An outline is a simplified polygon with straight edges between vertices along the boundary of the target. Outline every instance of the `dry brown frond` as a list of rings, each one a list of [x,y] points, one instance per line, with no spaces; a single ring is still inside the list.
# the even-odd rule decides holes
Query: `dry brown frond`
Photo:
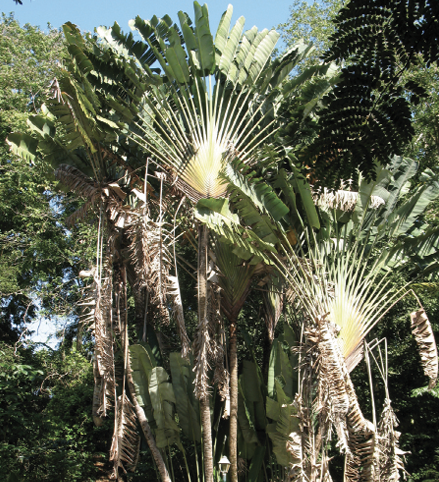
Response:
[[[416,340],[420,354],[424,373],[430,379],[429,386],[429,390],[436,386],[438,375],[438,356],[436,344],[432,328],[425,311],[422,309],[418,311],[411,313],[411,324],[412,332]]]
[[[97,363],[97,368],[102,381],[100,391],[101,405],[98,411],[105,417],[109,406],[107,397],[114,395],[115,387],[114,359],[112,333],[112,273],[107,271],[107,277],[101,280],[95,277],[96,287],[96,302],[94,318],[95,355]]]
[[[380,420],[378,426],[378,442],[380,455],[379,460],[379,470],[380,480],[384,481],[395,482],[399,480],[401,471],[404,475],[408,475],[404,467],[403,456],[407,453],[398,448],[400,433],[394,429],[398,426],[398,421],[391,406],[390,400],[386,398]]]
[[[275,331],[278,322],[282,313],[284,301],[284,294],[281,292],[282,288],[279,283],[274,283],[270,279],[268,286],[268,290],[263,293],[264,304],[265,310],[265,323],[268,331],[268,335],[271,343],[273,343]]]
[[[338,209],[347,212],[351,211],[354,209],[358,199],[358,192],[342,189],[335,191],[325,188],[321,191],[313,191],[313,199],[316,204],[324,209]],[[371,196],[369,208],[376,209],[385,204],[385,202],[380,196]]]
[[[107,220],[112,222],[115,227],[121,229],[131,221],[132,213],[130,207],[122,205],[126,195],[117,182],[105,184],[100,184],[88,177],[81,171],[73,166],[69,165],[61,164],[55,172],[55,177],[65,185],[69,189],[83,198],[87,201],[82,207],[68,218],[68,222],[73,223],[78,219],[83,218],[96,202],[102,200],[107,216]]]
[[[168,283],[169,281],[168,293],[171,298],[173,302],[173,308],[174,318],[176,322],[181,343],[181,356],[185,359],[188,355],[190,350],[190,346],[191,342],[187,334],[184,318],[184,314],[179,282],[177,277],[168,275]]]
[[[318,318],[314,324],[309,323],[305,333],[307,341],[306,345],[307,355],[306,363],[312,362],[312,370],[306,376],[312,380],[313,376],[312,372],[316,373],[318,381],[317,393],[313,403],[313,412],[318,414],[319,425],[317,434],[313,437],[315,441],[309,451],[310,467],[310,477],[314,480],[312,474],[319,468],[321,480],[328,469],[324,464],[326,453],[324,448],[331,439],[332,429],[336,431],[338,440],[337,445],[341,453],[345,453],[347,458],[346,472],[347,480],[358,481],[366,480],[366,473],[372,474],[376,473],[375,452],[375,432],[373,424],[366,419],[362,414],[343,354],[342,349],[338,335],[339,327],[329,320],[327,316]],[[315,455],[323,451],[320,459]]]
[[[195,372],[194,389],[195,396],[200,400],[208,397],[210,388],[208,372],[210,368],[209,361],[211,349],[211,338],[209,332],[209,321],[207,317],[199,322],[197,329],[197,335],[194,341],[194,346],[195,362],[193,371]]]
[[[55,178],[76,194],[90,201],[97,200],[100,196],[100,191],[98,183],[93,180],[74,166],[65,164],[61,164],[55,171]]]
[[[242,476],[248,471],[246,460],[240,457],[238,459],[238,474]]]
[[[169,274],[173,265],[173,258],[171,250],[175,242],[173,230],[167,230],[162,221],[153,221],[146,214],[145,205],[143,214],[134,218],[126,232],[131,242],[129,247],[130,255],[136,274],[136,280],[134,288],[137,292],[146,289],[148,293],[148,301],[159,314],[160,323],[169,323],[170,315],[168,299],[172,302],[173,311],[182,347],[182,357],[188,357],[191,342],[187,334],[184,318],[183,308],[178,277]]]
[[[137,430],[136,418],[136,413],[134,407],[126,395],[119,396],[117,402],[117,415],[115,421],[115,429],[113,437],[112,444],[110,451],[110,459],[114,464],[114,475],[117,476],[119,467],[126,473],[127,471],[123,463],[125,463],[128,470],[135,472],[138,459],[140,447],[140,436]]]
[[[172,263],[172,257],[170,251],[173,241],[172,232],[167,231],[163,226],[161,222],[155,222],[146,217],[138,217],[128,228],[127,233],[131,241],[130,248],[130,257],[133,263],[137,278],[137,284],[140,288],[144,287],[150,292],[150,302],[161,310],[162,322],[169,323],[169,312],[166,301],[167,293],[167,289],[169,285],[169,274]]]
[[[350,407],[350,403],[349,396],[347,392],[345,379],[347,372],[340,346],[337,340],[337,327],[332,323],[328,321],[326,317],[320,317],[317,321],[317,328],[311,336],[316,340],[319,354],[318,363],[316,369],[317,376],[319,381],[317,397],[314,410],[319,414],[321,428],[326,427],[322,434],[330,436],[331,426],[335,427],[338,437],[338,441],[337,445],[342,453],[349,452],[348,437],[346,422],[347,415]]]
[[[66,225],[71,227],[72,226],[78,221],[80,220],[84,220],[87,216],[90,211],[91,211],[93,205],[91,201],[86,201],[82,206],[66,218],[65,221]]]
[[[303,482],[308,481],[307,472],[309,476],[309,466],[310,454],[306,449],[309,445],[309,428],[311,427],[309,417],[307,417],[308,411],[304,408],[303,399],[299,394],[296,394],[294,405],[297,411],[296,416],[299,421],[299,428],[300,432],[294,432],[290,433],[286,448],[287,452],[291,454],[292,459],[298,461],[292,464],[289,469],[289,476],[292,481],[297,482]]]

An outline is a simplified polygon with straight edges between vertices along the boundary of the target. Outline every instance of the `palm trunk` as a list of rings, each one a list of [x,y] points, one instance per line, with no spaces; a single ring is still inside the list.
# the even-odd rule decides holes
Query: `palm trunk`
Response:
[[[238,482],[238,462],[237,441],[238,419],[238,367],[237,344],[237,338],[236,321],[231,321],[230,326],[229,354],[230,360],[229,362],[230,366],[230,421],[229,444],[229,456],[231,464],[230,468],[231,480],[233,482]]]
[[[200,225],[198,235],[198,310],[199,326],[203,325],[200,321],[207,318],[208,308],[207,289],[208,291],[207,276],[207,267],[208,245],[209,233],[207,227]],[[213,482],[213,453],[211,420],[209,395],[206,392],[200,400],[201,419],[203,430],[203,444],[204,462],[205,482]]]
[[[213,455],[212,435],[211,422],[210,401],[208,395],[200,400],[201,420],[202,425],[203,429],[203,444],[204,464],[205,482],[213,482]]]
[[[128,362],[127,378],[131,399],[134,405],[137,417],[140,423],[143,432],[156,464],[161,477],[162,482],[172,482],[161,454],[156,444],[144,412],[137,400],[135,392],[134,384],[129,363]]]

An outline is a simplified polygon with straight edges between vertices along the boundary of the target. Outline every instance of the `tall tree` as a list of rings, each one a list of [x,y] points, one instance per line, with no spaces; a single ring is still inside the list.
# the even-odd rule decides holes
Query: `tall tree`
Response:
[[[2,214],[0,221],[1,272],[0,276],[1,320],[1,337],[13,342],[24,323],[35,315],[37,308],[36,300],[39,296],[44,306],[49,307],[49,298],[44,294],[51,291],[52,301],[61,300],[63,294],[51,290],[54,281],[59,282],[66,273],[65,269],[69,266],[68,240],[60,223],[61,213],[56,212],[60,202],[55,185],[50,179],[49,171],[41,164],[31,164],[10,153],[5,141],[7,135],[13,130],[26,130],[26,121],[30,114],[39,112],[41,105],[47,98],[50,82],[60,71],[60,62],[65,54],[62,33],[53,29],[46,33],[30,25],[20,26],[14,18],[3,14],[0,23],[0,62],[2,66],[0,75],[0,207]]]
[[[323,166],[329,161],[333,169],[333,178],[340,177],[349,178],[354,169],[347,168],[353,158],[358,159],[357,166],[368,176],[373,174],[375,162],[385,163],[393,155],[401,155],[413,135],[412,115],[410,101],[415,102],[425,93],[422,83],[404,75],[412,66],[416,66],[420,59],[428,65],[438,61],[438,32],[436,27],[439,16],[439,8],[436,2],[421,0],[400,0],[395,2],[386,0],[354,0],[347,3],[334,20],[336,30],[330,39],[332,44],[324,57],[326,61],[336,61],[343,66],[341,79],[328,99],[326,109],[321,113],[320,132],[309,155],[310,161],[323,180],[325,176]]]
[[[231,6],[222,18],[214,41],[209,29],[207,8],[195,2],[195,26],[184,12],[179,14],[181,30],[168,17],[146,21],[137,18],[131,24],[143,36],[144,42],[134,42],[132,35],[124,36],[116,23],[111,30],[98,29],[102,43],[95,43],[90,50],[72,25],[66,24],[65,29],[71,55],[70,74],[60,79],[57,99],[48,103],[48,111],[29,120],[40,139],[38,147],[32,145],[32,138],[21,135],[10,136],[11,143],[18,147],[27,143],[27,155],[32,159],[39,151],[54,164],[70,162],[72,167],[59,166],[57,174],[62,181],[82,195],[101,204],[100,218],[109,230],[101,230],[100,247],[108,240],[107,256],[96,272],[95,281],[98,295],[94,317],[101,313],[95,326],[102,325],[102,337],[97,335],[97,355],[104,384],[112,392],[114,387],[112,352],[108,316],[111,303],[112,276],[119,269],[113,260],[125,257],[126,235],[134,231],[124,231],[124,223],[133,224],[130,208],[121,206],[127,192],[131,195],[138,175],[131,177],[131,171],[139,167],[139,158],[147,156],[163,170],[155,178],[159,178],[159,191],[154,195],[160,210],[157,227],[159,274],[153,281],[147,251],[135,250],[145,256],[135,256],[142,267],[136,274],[144,273],[147,290],[156,290],[162,306],[167,278],[162,270],[164,246],[163,202],[165,174],[173,182],[174,194],[185,195],[192,203],[226,194],[226,184],[221,172],[237,158],[246,166],[256,165],[258,161],[269,161],[275,154],[273,135],[278,128],[278,108],[286,93],[298,83],[286,81],[289,72],[310,49],[302,43],[271,62],[270,56],[280,35],[273,31],[252,29],[243,33],[244,20],[242,16],[231,29]],[[204,429],[204,459],[207,481],[213,479],[213,460],[211,434],[207,354],[210,350],[206,328],[209,306],[207,280],[209,235],[204,227],[199,236],[198,292],[199,296],[199,329],[196,345],[196,387],[203,411]],[[237,369],[233,373],[231,412],[234,418],[230,438],[233,478],[237,479]],[[54,138],[55,118],[64,123],[69,133],[67,143]],[[236,312],[231,327],[231,346],[236,346]],[[237,367],[237,353],[235,347],[231,352],[231,366]],[[162,71],[150,69],[154,61],[158,61]],[[100,391],[104,407],[106,389]],[[314,70],[301,77],[302,81],[313,74]],[[148,193],[145,177],[144,203]],[[124,265],[130,270],[130,259]],[[143,237],[151,237],[147,230]]]
[[[281,33],[281,37],[287,46],[291,46],[300,41],[312,42],[314,50],[310,56],[305,60],[307,64],[319,63],[321,55],[330,47],[330,38],[334,33],[336,28],[333,20],[344,4],[344,0],[327,0],[311,3],[300,0],[294,0],[290,6],[290,15],[287,21],[278,26]]]

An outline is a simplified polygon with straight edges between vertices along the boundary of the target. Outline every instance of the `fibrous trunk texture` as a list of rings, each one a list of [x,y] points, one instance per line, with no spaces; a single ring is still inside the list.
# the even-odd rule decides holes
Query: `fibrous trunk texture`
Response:
[[[230,469],[231,482],[238,482],[238,464],[237,441],[238,419],[238,368],[237,345],[236,322],[232,322],[230,325],[230,345],[229,349],[230,363],[230,384],[231,388],[230,393],[230,421],[229,444],[229,455],[231,464]]]
[[[209,235],[207,226],[200,226],[198,234],[198,307],[199,329],[207,330],[208,302],[207,260],[208,252],[208,243]],[[198,392],[200,400],[201,417],[203,430],[203,446],[204,460],[205,482],[213,482],[213,462],[212,437],[209,395],[207,387],[199,387]],[[209,369],[206,356],[201,358],[206,366],[198,367],[198,372],[201,368],[205,375]],[[206,375],[203,379],[207,379]],[[207,332],[206,339],[208,339]]]

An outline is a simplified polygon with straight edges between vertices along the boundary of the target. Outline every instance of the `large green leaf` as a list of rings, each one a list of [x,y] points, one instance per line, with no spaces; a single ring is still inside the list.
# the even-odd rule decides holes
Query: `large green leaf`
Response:
[[[156,367],[152,369],[149,386],[149,391],[153,412],[154,419],[157,425],[157,429],[155,431],[157,448],[165,448],[174,443],[180,443],[179,428],[175,420],[174,413],[174,407],[176,400],[173,388],[168,376],[163,367]]]
[[[294,167],[293,167],[294,175],[291,181],[294,189],[300,196],[306,215],[308,225],[314,228],[319,228],[320,224],[316,208],[314,202],[309,184],[305,177]]]
[[[223,13],[216,33],[214,43],[215,47],[220,57],[224,53],[226,45],[227,45],[229,37],[229,32],[233,10],[232,5],[228,5],[227,10]]]
[[[129,346],[130,358],[130,362],[135,391],[135,395],[139,404],[143,409],[149,423],[154,422],[153,412],[153,408],[149,391],[149,387],[152,371],[156,366],[156,362],[148,345],[143,345],[138,344]]]
[[[212,73],[215,63],[214,45],[212,35],[210,31],[207,4],[201,5],[196,1],[194,2],[195,22],[195,29],[198,46],[198,51],[197,53],[201,67],[204,72]]]
[[[269,214],[274,221],[279,221],[289,212],[289,208],[278,198],[272,187],[260,179],[252,179],[250,182],[250,177],[248,173],[245,175],[239,172],[236,168],[243,167],[243,164],[235,164],[233,167],[230,165],[225,166],[224,173],[225,177],[231,185],[231,189],[236,189],[241,196],[245,194],[259,210],[262,214]],[[253,223],[247,223],[252,225]]]
[[[271,439],[273,444],[273,451],[276,456],[277,463],[287,468],[290,464],[300,462],[292,457],[291,453],[287,451],[287,444],[292,436],[296,434],[300,436],[300,429],[299,420],[296,415],[297,411],[296,407],[292,403],[281,405],[277,422],[267,425],[267,433]]]
[[[193,367],[189,360],[182,358],[180,353],[170,353],[170,364],[172,380],[176,401],[176,406],[179,419],[179,423],[183,431],[188,438],[193,441],[200,442],[201,438],[201,430],[199,416],[199,404],[194,395],[193,390],[193,383],[195,376],[192,369]]]
[[[229,76],[229,72],[233,64],[240,42],[245,21],[244,17],[240,17],[232,29],[229,34],[228,29],[230,25],[230,19],[228,14],[230,11],[230,17],[233,10],[230,5],[224,17],[224,23],[220,23],[215,40],[215,48],[219,51],[220,56],[217,60],[217,64],[220,71],[227,76]],[[225,30],[227,24],[227,33]]]
[[[258,439],[252,415],[251,410],[246,399],[242,387],[241,379],[239,382],[238,413],[238,424],[243,436],[243,438],[246,444],[252,446],[252,452],[257,444],[259,446],[259,439]]]
[[[392,174],[392,178],[391,187],[389,187],[389,194],[386,201],[385,208],[381,216],[386,220],[393,211],[403,195],[406,194],[406,191],[409,187],[409,181],[416,175],[418,168],[418,163],[408,158],[401,156],[396,156],[392,159],[388,169]]]
[[[264,398],[261,389],[262,381],[260,378],[256,365],[252,362],[244,360],[242,376],[240,377],[241,381],[242,390],[245,397],[247,407],[252,419],[254,426],[257,431],[264,430],[267,423],[265,413]]]
[[[293,398],[294,392],[293,386],[295,379],[293,370],[289,358],[278,339],[274,339],[270,356],[268,375],[268,393],[270,397],[274,397],[276,381],[280,383],[289,398]]]
[[[256,482],[264,480],[262,466],[264,462],[264,459],[266,448],[265,444],[260,446],[256,447],[250,464],[247,477],[249,482]]]
[[[8,137],[7,142],[10,147],[12,152],[16,155],[28,161],[35,161],[37,154],[38,141],[30,135],[23,133],[11,133]]]
[[[226,241],[235,246],[233,252],[238,256],[246,260],[253,259],[254,264],[263,259],[268,265],[274,263],[267,253],[277,253],[276,249],[274,245],[263,240],[251,229],[244,228],[239,221],[239,217],[230,210],[230,206],[227,199],[211,199],[201,199],[198,203],[195,211],[195,215],[197,219],[206,225]]]
[[[404,234],[412,228],[415,222],[426,209],[429,204],[439,196],[439,183],[436,177],[432,176],[426,182],[411,195],[409,200],[396,210],[392,216],[390,216],[391,223],[393,224],[393,234],[396,235]]]

